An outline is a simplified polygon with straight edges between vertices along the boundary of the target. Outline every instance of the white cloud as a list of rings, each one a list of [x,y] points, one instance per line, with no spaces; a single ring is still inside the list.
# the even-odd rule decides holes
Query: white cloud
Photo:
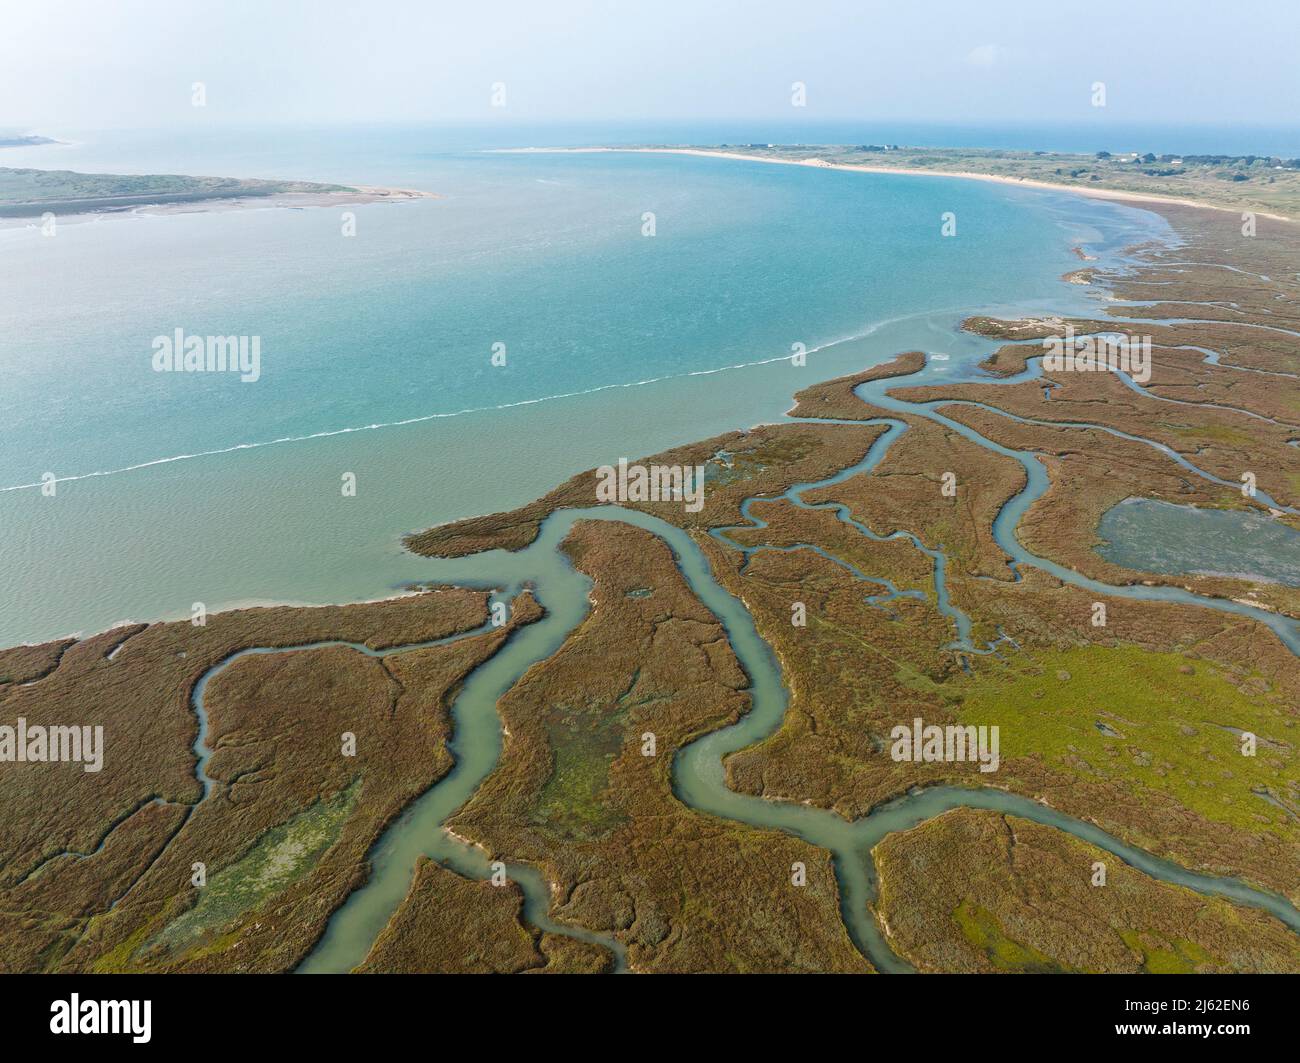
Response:
[[[966,58],[966,62],[970,65],[981,68],[991,68],[996,65],[1000,57],[1000,48],[995,44],[984,44],[971,49]]]

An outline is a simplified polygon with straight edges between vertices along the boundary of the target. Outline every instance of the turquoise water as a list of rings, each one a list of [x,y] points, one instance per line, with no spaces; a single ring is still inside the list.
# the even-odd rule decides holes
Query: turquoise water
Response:
[[[1097,534],[1107,542],[1097,552],[1112,562],[1136,570],[1221,576],[1300,586],[1300,532],[1278,520],[1255,513],[1209,510],[1148,499],[1128,499],[1103,514]]]
[[[1163,231],[1158,218],[1123,206],[975,182],[842,173],[683,157],[514,155],[443,149],[423,135],[389,133],[341,145],[302,137],[275,148],[214,134],[200,141],[110,141],[26,152],[29,164],[311,177],[432,189],[445,199],[356,207],[357,237],[342,238],[335,208],[66,220],[51,239],[31,227],[0,230],[0,527],[7,558],[0,575],[0,645],[101,629],[118,621],[185,616],[195,601],[215,610],[245,603],[356,601],[387,594],[426,571],[399,547],[402,532],[523,503],[580,469],[781,416],[797,387],[921,346],[950,353],[952,370],[979,360],[988,344],[952,331],[966,312],[1060,309],[1087,296],[1057,279],[1076,263],[1068,249],[1082,240],[1099,252]],[[151,339],[180,327],[192,333],[260,336],[262,378],[152,372]],[[797,342],[812,351],[803,369],[782,360]],[[940,238],[940,214],[958,214],[958,237]],[[53,499],[33,487],[47,471],[60,478]],[[507,367],[489,365],[493,343],[506,344]],[[641,236],[643,212],[655,212],[657,235]],[[345,472],[357,475],[356,498],[340,494]]]

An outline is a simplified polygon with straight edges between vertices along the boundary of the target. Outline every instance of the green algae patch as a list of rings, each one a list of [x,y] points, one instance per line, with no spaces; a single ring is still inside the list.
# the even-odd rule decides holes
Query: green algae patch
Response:
[[[953,910],[953,919],[965,939],[973,946],[982,951],[996,970],[1012,973],[1063,973],[1067,970],[1050,957],[1030,946],[1023,945],[1006,936],[997,918],[990,912],[966,899]]]
[[[912,829],[891,833],[872,850],[881,886],[876,910],[890,934],[889,945],[922,972],[1221,973],[1236,971],[1271,973],[1300,970],[1300,940],[1288,926],[1268,913],[1155,878],[1056,827],[989,810],[958,808],[934,817]],[[1097,862],[1107,865],[1105,888],[1094,885]]]
[[[1164,424],[1163,426],[1180,436],[1199,441],[1205,439],[1227,445],[1249,450],[1256,442],[1250,433],[1230,426],[1219,424],[1206,424],[1186,425]]]
[[[961,681],[960,723],[999,726],[1003,771],[1015,774],[1014,760],[1032,758],[1095,779],[1121,782],[1164,792],[1201,816],[1253,831],[1295,827],[1285,810],[1273,808],[1251,791],[1294,792],[1297,732],[1281,697],[1258,676],[1229,673],[1203,660],[1131,646],[1095,646],[1029,653],[1004,670],[984,669]],[[1243,755],[1242,731],[1258,735],[1255,756]]]
[[[551,713],[546,725],[547,739],[554,756],[552,772],[539,794],[534,821],[556,836],[572,840],[598,840],[627,820],[607,798],[610,766],[625,747],[625,711],[620,710],[603,715],[589,712],[567,711],[561,706]]]
[[[805,438],[788,434],[764,439],[756,445],[730,451],[721,449],[706,465],[706,481],[713,484],[726,485],[753,479],[769,468],[777,468],[790,464],[806,457],[815,449],[815,444]]]
[[[1008,937],[994,914],[968,899],[954,909],[953,919],[964,938],[983,953],[995,969],[1010,973],[1071,973],[1075,970],[1031,946],[1025,945]],[[1191,940],[1170,938],[1149,931],[1117,930],[1125,945],[1141,958],[1141,969],[1146,974],[1192,974],[1209,965],[1219,966],[1219,961],[1207,951]]]
[[[160,920],[156,918],[140,927],[116,947],[97,958],[90,968],[93,973],[123,973],[133,970],[132,958],[144,943],[153,927]]]
[[[1126,945],[1141,957],[1142,968],[1145,973],[1160,974],[1192,974],[1203,966],[1220,962],[1212,955],[1192,941],[1177,938],[1168,940],[1159,935],[1141,932],[1120,930],[1119,934]]]
[[[168,925],[148,943],[147,949],[175,956],[199,946],[203,952],[217,950],[238,940],[233,925],[246,914],[255,910],[308,873],[336,840],[355,804],[361,787],[359,779],[329,799],[319,800],[288,821],[265,832],[239,860],[216,873],[202,890],[198,902]]]

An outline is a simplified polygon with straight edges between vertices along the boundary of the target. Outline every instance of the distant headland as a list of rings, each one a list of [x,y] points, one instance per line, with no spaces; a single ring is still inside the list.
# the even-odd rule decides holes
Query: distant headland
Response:
[[[48,212],[66,215],[135,211],[169,213],[270,206],[291,207],[329,206],[438,197],[435,193],[413,190],[294,181],[170,175],[130,175],[82,173],[60,170],[0,168],[0,218],[37,218]]]
[[[0,148],[7,147],[21,147],[47,145],[61,143],[54,139],[37,135],[16,135],[4,133],[0,133]]]

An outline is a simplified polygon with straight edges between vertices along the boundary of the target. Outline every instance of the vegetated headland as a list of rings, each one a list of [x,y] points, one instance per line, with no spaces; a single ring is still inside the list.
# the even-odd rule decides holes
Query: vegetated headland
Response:
[[[435,197],[433,193],[410,190],[295,181],[175,175],[131,175],[88,173],[60,170],[0,168],[0,218],[39,217],[48,212],[60,215],[137,211],[178,212],[264,206],[304,207],[341,205]]]

